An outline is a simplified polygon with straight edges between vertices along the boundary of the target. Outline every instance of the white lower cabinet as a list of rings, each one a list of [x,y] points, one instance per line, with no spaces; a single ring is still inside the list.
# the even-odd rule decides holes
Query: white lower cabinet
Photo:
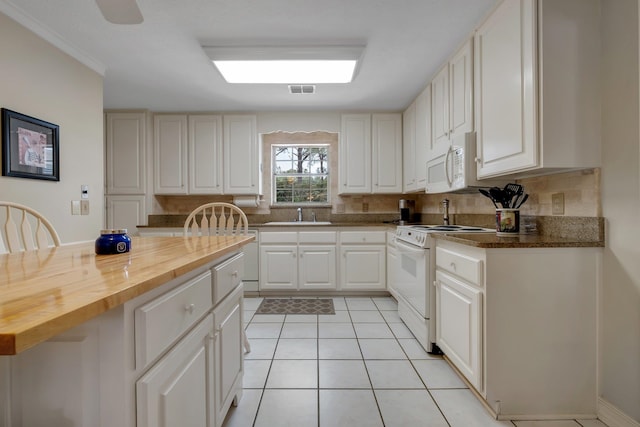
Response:
[[[325,290],[336,289],[336,245],[337,239],[335,231],[301,231],[297,232],[275,231],[260,232],[260,290]]]
[[[215,374],[214,379],[215,389],[213,401],[215,401],[215,424],[210,424],[220,427],[224,420],[229,407],[233,404],[237,405],[237,401],[242,395],[243,354],[242,349],[242,330],[243,324],[242,307],[243,287],[239,286],[215,308],[213,312],[215,328],[214,351]]]
[[[340,290],[386,290],[386,231],[340,231]]]
[[[213,315],[209,314],[202,321],[147,373],[136,382],[137,427],[158,427],[191,426],[195,427],[214,426],[210,419],[212,412],[211,404],[214,400],[213,373],[214,354],[213,349],[214,336],[213,323]]]
[[[503,420],[595,418],[597,413],[597,293],[602,257],[602,248],[565,247],[545,248],[480,248],[444,240],[436,236],[436,342],[449,360],[478,392],[498,418]]]
[[[482,290],[476,287],[463,282],[441,271],[436,271],[436,312],[440,314],[436,323],[437,337],[437,343],[440,348],[476,388],[481,388],[481,356],[482,352],[481,339]]]

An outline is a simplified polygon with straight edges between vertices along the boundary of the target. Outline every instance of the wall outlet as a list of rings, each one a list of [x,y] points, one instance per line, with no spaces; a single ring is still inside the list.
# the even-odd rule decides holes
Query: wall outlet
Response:
[[[90,208],[89,201],[90,200],[81,200],[80,203],[80,211],[81,215],[89,215]]]
[[[555,193],[553,194],[552,195],[552,214],[555,215],[563,215],[564,213],[564,193]]]
[[[81,210],[80,201],[78,200],[74,200],[72,201],[71,202],[71,214],[74,215],[79,215],[81,214]]]

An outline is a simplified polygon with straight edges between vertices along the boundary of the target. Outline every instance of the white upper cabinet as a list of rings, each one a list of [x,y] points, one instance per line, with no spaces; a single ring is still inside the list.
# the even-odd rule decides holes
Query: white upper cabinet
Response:
[[[402,118],[400,114],[347,114],[342,116],[341,132],[339,146],[339,193],[344,194],[397,193],[402,192]]]
[[[432,135],[431,128],[431,85],[428,85],[405,111],[403,117],[403,192],[425,191],[426,185],[426,167],[427,155],[431,142]]]
[[[371,174],[371,114],[349,114],[342,115],[341,128],[341,133],[339,143],[339,193],[372,193]]]
[[[221,194],[223,189],[222,180],[223,175],[222,136],[222,117],[215,115],[190,115],[188,119],[189,131],[188,142],[189,154],[189,194]]]
[[[411,192],[416,190],[416,119],[416,103],[415,101],[403,112],[403,192]]]
[[[187,115],[154,115],[154,194],[188,194],[187,181]]]
[[[224,194],[253,195],[262,194],[261,182],[261,152],[257,132],[257,119],[255,115],[225,115],[223,119],[224,125],[223,137],[224,165]]]
[[[453,56],[449,62],[449,116],[450,136],[452,137],[459,134],[473,131],[474,128],[473,119],[473,43],[470,38],[459,51]]]
[[[432,128],[432,139],[429,146],[428,159],[432,158],[447,151],[451,140],[457,134],[473,131],[473,44],[471,38],[456,52],[434,78],[431,84],[432,88]]]
[[[402,116],[399,114],[372,114],[372,163],[373,193],[402,193]]]
[[[448,146],[450,138],[449,135],[450,130],[449,119],[449,65],[448,62],[434,78],[431,83],[433,92],[432,95],[432,144],[431,151],[435,151],[438,146]]]
[[[154,120],[154,188],[155,194],[221,194],[223,189],[222,184],[222,117],[215,115],[155,115]]]
[[[146,115],[143,111],[136,113],[109,113],[105,114],[106,158],[106,194],[135,194],[142,195],[146,193]]]
[[[579,168],[596,167],[600,165],[600,45],[599,2],[595,0],[540,1],[532,0],[504,1],[478,29],[475,38],[475,106],[478,154],[478,178],[506,175],[528,176]]]

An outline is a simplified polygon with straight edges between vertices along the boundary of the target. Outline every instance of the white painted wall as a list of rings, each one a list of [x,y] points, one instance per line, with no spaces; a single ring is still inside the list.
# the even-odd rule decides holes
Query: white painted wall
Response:
[[[603,54],[603,157],[601,183],[603,214],[606,219],[606,247],[604,253],[601,323],[601,342],[600,393],[603,398],[640,423],[640,262],[640,192],[639,63],[638,0],[602,0]]]
[[[103,77],[88,68],[4,15],[0,13],[0,106],[56,124],[60,126],[60,182],[0,176],[0,200],[8,200],[28,205],[44,214],[53,224],[64,243],[74,241],[96,239],[102,226],[104,213],[103,134]],[[81,184],[89,184],[90,198],[90,214],[86,216],[71,216],[71,200],[80,200]]]

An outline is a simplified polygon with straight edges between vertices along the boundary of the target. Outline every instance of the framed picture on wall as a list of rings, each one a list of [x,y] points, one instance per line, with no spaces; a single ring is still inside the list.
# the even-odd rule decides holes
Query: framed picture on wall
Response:
[[[51,123],[10,110],[2,108],[2,175],[7,176],[48,180],[59,181],[59,126]]]

